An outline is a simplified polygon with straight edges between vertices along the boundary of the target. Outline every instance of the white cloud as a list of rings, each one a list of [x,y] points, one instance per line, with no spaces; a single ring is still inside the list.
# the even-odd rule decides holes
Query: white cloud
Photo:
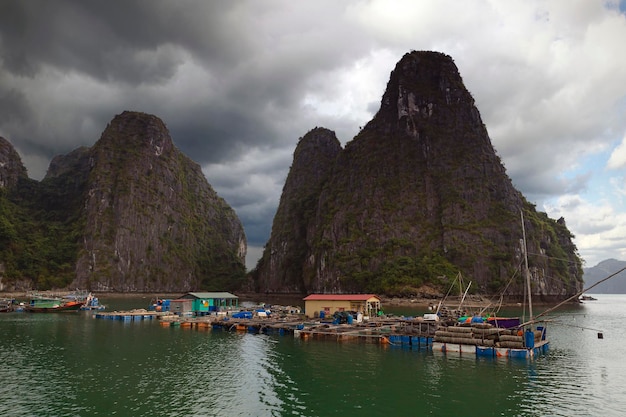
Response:
[[[608,258],[626,259],[626,242],[623,237],[626,236],[626,212],[617,212],[610,200],[589,201],[578,195],[565,195],[557,198],[551,203],[545,204],[544,209],[551,218],[565,217],[568,228],[575,234],[575,242],[580,253],[589,268]]]
[[[626,134],[620,144],[615,148],[611,154],[607,163],[607,168],[610,169],[615,170],[623,168],[626,166]]]

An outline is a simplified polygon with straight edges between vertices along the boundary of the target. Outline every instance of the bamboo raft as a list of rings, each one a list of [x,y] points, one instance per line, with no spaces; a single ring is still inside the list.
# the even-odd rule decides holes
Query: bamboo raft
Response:
[[[94,313],[94,317],[98,319],[117,320],[125,322],[158,319],[166,319],[170,316],[173,316],[173,313],[166,312],[162,312],[148,311],[144,309],[134,309],[136,310],[124,311],[102,312]]]
[[[532,357],[547,351],[549,345],[545,337],[545,328],[539,327],[533,331],[523,332],[513,329],[495,328],[487,324],[476,324],[469,326],[441,326],[435,333],[435,338],[433,344],[433,351],[448,353],[453,352],[474,354],[478,356],[503,357]]]

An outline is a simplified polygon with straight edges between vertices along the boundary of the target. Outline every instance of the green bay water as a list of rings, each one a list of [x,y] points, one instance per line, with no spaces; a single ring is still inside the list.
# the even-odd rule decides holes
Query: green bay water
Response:
[[[157,321],[124,322],[96,319],[88,312],[49,314],[8,313],[0,315],[0,416],[525,416],[622,416],[626,414],[626,329],[626,296],[597,295],[598,300],[561,309],[550,317],[572,327],[552,323],[548,326],[551,348],[548,354],[531,360],[487,359],[368,344],[295,339],[291,336],[269,335],[161,327]],[[141,298],[101,299],[111,309],[146,307],[148,301]],[[398,307],[397,314],[419,315],[426,311]],[[604,339],[599,339],[596,332],[581,327],[603,330]]]

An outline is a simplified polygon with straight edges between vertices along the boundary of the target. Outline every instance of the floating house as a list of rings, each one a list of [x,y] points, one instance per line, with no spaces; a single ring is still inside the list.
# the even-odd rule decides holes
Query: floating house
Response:
[[[363,314],[365,316],[376,316],[381,309],[381,302],[378,296],[371,294],[311,294],[303,299],[305,302],[305,315],[310,318],[326,316],[330,316],[337,312],[355,312]]]
[[[196,315],[203,315],[223,311],[238,310],[239,303],[239,299],[237,296],[227,292],[190,292],[173,301],[181,300],[191,300],[190,306],[191,312]],[[186,307],[181,304],[181,308],[188,308]]]

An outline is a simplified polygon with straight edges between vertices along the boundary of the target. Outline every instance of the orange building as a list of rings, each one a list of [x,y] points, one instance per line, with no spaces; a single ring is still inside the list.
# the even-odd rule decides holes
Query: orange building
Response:
[[[381,309],[381,302],[379,297],[373,294],[311,294],[303,299],[305,302],[305,315],[310,318],[322,316],[322,311],[324,316],[330,316],[339,311],[343,311],[361,313],[365,316],[376,316]]]

